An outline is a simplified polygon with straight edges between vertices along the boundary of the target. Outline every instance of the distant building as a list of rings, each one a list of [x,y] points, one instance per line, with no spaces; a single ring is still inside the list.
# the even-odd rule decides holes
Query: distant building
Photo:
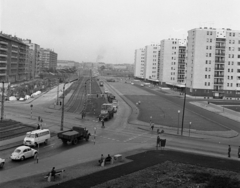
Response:
[[[28,57],[27,53],[29,48],[28,45],[24,44],[21,39],[17,38],[16,36],[12,37],[11,35],[3,34],[1,31],[0,36],[0,81],[11,82],[21,81],[27,79],[27,76],[26,67],[28,63]]]
[[[27,40],[23,40],[23,42],[29,46],[28,57],[28,68],[29,78],[35,78],[38,74],[39,76],[40,70],[40,45],[30,42],[32,41],[28,39]]]
[[[142,49],[137,49],[135,50],[134,65],[134,77],[141,78],[143,79],[144,77],[145,61],[145,52],[144,48],[140,48]]]
[[[159,72],[160,64],[159,60],[160,52],[160,44],[153,44],[151,45],[145,46],[145,50],[144,67],[144,78],[148,80],[155,81],[159,82]]]
[[[160,61],[159,78],[160,84],[163,85],[181,86],[185,81],[184,79],[185,67],[185,58],[186,40],[175,39],[171,38],[173,39],[165,39],[161,41],[161,48]]]
[[[122,70],[126,70],[127,69],[127,65],[123,64],[113,64],[112,67],[112,69]]]
[[[41,62],[40,69],[49,69],[56,70],[57,66],[57,56],[58,54],[53,51],[54,50],[41,48],[40,51],[40,60]]]
[[[81,65],[77,62],[68,60],[57,60],[57,69],[62,69],[76,67],[76,68],[80,66]]]

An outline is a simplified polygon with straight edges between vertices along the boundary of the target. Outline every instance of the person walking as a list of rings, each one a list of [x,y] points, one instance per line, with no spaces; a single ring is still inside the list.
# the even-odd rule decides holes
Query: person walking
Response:
[[[153,132],[154,127],[154,123],[152,123],[151,128]]]
[[[104,118],[101,119],[102,125],[102,127],[105,128],[104,123]]]
[[[231,146],[229,144],[228,151],[228,156],[230,159],[231,155]]]
[[[54,166],[51,171],[51,175],[54,179],[55,180],[56,173],[55,168]]]
[[[240,147],[239,145],[238,152],[238,158],[240,158]]]
[[[157,141],[156,146],[157,150],[160,145],[161,140],[159,136],[157,136]]]

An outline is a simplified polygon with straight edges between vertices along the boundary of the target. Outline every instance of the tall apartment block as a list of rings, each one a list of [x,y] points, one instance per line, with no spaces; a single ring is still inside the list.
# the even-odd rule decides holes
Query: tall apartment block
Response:
[[[38,75],[39,75],[40,56],[40,46],[37,44],[31,43],[31,40],[27,39],[27,40],[22,41],[29,46],[29,64],[28,68],[29,72],[29,79],[34,78]]]
[[[186,80],[187,93],[191,95],[198,96],[206,96],[218,98],[226,97],[239,98],[240,96],[240,31],[233,30],[229,29],[202,28],[193,29],[188,32],[188,40],[186,56],[186,69],[187,73],[185,78]]]
[[[49,69],[56,70],[57,66],[57,52],[56,54],[53,50],[49,49],[45,49],[41,48],[40,51],[40,58],[41,64],[40,69],[45,69],[43,68]]]
[[[21,81],[27,79],[26,66],[27,63],[28,65],[28,55],[27,57],[28,46],[22,42],[22,40],[14,36],[3,34],[1,31],[0,36],[0,81],[11,82]]]
[[[165,39],[161,41],[160,65],[159,73],[159,77],[160,85],[164,86],[169,85],[167,86],[172,86],[181,87],[185,80],[184,81],[185,67],[185,58],[186,40],[176,39],[171,38],[173,39]]]
[[[145,51],[142,47],[141,49],[137,49],[135,50],[134,65],[134,75],[135,77],[143,79],[144,77],[144,72],[145,56]]]
[[[160,68],[159,64],[160,64],[159,60],[159,56],[161,52],[160,51],[160,44],[153,44],[151,45],[145,46],[145,50],[144,50],[145,55],[144,70],[144,78],[147,80],[155,81],[159,81],[159,68]]]

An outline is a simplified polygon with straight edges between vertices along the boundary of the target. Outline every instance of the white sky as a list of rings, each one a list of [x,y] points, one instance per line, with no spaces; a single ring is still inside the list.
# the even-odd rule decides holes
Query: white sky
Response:
[[[96,62],[97,56],[102,57],[101,61],[114,64],[121,63],[134,63],[134,50],[143,47],[152,43],[159,43],[161,39],[174,38],[186,38],[188,30],[201,26],[205,26],[230,28],[234,30],[240,30],[240,0],[0,0],[0,30],[7,34],[15,35],[20,38],[27,39],[31,39],[33,43],[39,44],[42,48],[52,48],[58,55],[58,60],[71,60],[81,62],[83,61]]]

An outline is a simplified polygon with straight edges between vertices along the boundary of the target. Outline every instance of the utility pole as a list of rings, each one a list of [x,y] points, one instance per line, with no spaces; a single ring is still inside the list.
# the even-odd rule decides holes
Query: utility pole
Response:
[[[182,121],[181,133],[181,137],[183,135],[183,131],[184,117],[185,110],[186,96],[186,85],[185,83],[185,87],[184,100],[183,108]]]
[[[63,131],[63,127],[64,115],[64,101],[65,95],[64,97],[65,84],[66,84],[65,82],[63,86],[63,90],[62,99],[63,97],[62,104],[62,110],[61,123],[61,129],[59,130]]]
[[[58,83],[57,92],[57,104],[58,106],[59,96],[59,89],[60,79],[58,79]]]
[[[1,114],[1,122],[3,120],[4,112],[4,102],[5,98],[4,93],[4,80],[2,83],[2,101]]]

